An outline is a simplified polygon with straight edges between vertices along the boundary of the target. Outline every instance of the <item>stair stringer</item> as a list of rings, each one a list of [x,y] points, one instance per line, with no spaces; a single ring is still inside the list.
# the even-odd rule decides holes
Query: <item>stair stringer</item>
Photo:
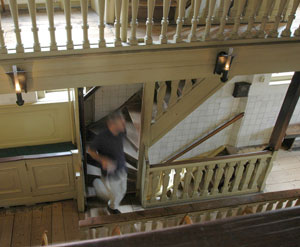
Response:
[[[218,76],[213,77],[205,78],[189,92],[182,97],[178,102],[171,107],[166,110],[161,117],[151,124],[150,129],[150,146],[152,146],[172,129],[180,122],[196,109],[205,101],[226,84],[221,82]]]

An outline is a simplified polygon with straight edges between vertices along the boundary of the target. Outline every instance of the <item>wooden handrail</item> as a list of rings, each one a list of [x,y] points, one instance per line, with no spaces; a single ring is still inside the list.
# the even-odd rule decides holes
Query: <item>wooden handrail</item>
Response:
[[[95,227],[111,224],[116,224],[124,222],[132,221],[136,221],[149,220],[160,217],[167,217],[182,214],[184,214],[208,210],[212,210],[222,208],[255,203],[259,203],[269,201],[273,201],[283,199],[296,198],[300,198],[300,189],[293,189],[295,190],[290,190],[275,192],[264,193],[248,195],[241,195],[229,197],[206,200],[196,203],[180,205],[151,209],[129,213],[126,213],[118,215],[105,215],[98,217],[94,217],[88,218],[84,220],[79,221],[80,228],[97,228]]]
[[[100,88],[102,87],[99,86],[95,86],[93,87],[85,94],[83,98],[84,98],[84,102],[85,101],[91,96]]]
[[[222,156],[218,156],[210,158],[206,158],[189,160],[178,161],[166,163],[158,164],[152,164],[151,163],[150,168],[156,168],[167,167],[171,166],[172,167],[185,164],[200,163],[202,162],[217,161],[226,159],[243,158],[255,156],[270,155],[273,153],[271,151],[265,150],[266,151],[253,152],[249,153],[237,154]]]
[[[212,137],[221,131],[226,128],[240,119],[244,117],[245,113],[244,112],[239,114],[230,120],[223,124],[219,127],[199,140],[195,141],[184,150],[175,155],[166,161],[165,163],[168,163],[173,161],[177,159],[186,153],[190,151],[199,145]]]

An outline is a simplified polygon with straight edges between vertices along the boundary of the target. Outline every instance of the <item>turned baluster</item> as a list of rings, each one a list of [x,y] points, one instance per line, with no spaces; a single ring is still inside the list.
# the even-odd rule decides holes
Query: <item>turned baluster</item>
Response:
[[[217,35],[217,39],[219,40],[223,40],[225,38],[224,34],[225,24],[226,26],[227,17],[229,9],[231,2],[231,0],[225,0],[223,6],[223,10],[222,15],[220,19],[220,25],[219,30]]]
[[[187,94],[191,90],[193,86],[192,81],[191,79],[186,79],[185,82],[182,92],[182,94],[183,96]]]
[[[268,204],[266,208],[266,211],[270,211],[273,210],[274,204],[277,202],[272,201],[274,202],[268,202]]]
[[[288,18],[288,21],[286,27],[282,33],[281,32],[281,36],[286,37],[290,37],[291,35],[291,27],[294,20],[296,16],[296,12],[300,2],[300,0],[294,0],[291,12]]]
[[[157,228],[157,220],[154,219],[152,222],[151,228],[152,230],[156,230]]]
[[[257,160],[258,159],[252,159],[248,164],[246,167],[245,174],[245,175],[242,180],[240,184],[240,190],[247,190],[249,187],[249,182],[252,176],[255,164]]]
[[[191,181],[192,172],[193,168],[187,168],[186,171],[184,178],[184,184],[183,193],[183,197],[181,198],[185,199],[189,198],[189,189]]]
[[[164,111],[164,105],[165,101],[164,100],[166,93],[166,91],[167,87],[165,82],[159,82],[159,87],[157,91],[157,111],[155,119],[156,120],[160,118]]]
[[[203,174],[203,167],[198,167],[197,170],[195,177],[194,186],[193,191],[192,198],[194,198],[198,197],[198,193],[201,180],[202,180]]]
[[[200,16],[200,21],[203,22],[201,21],[205,22],[206,20],[207,14],[208,16],[209,4],[209,0],[207,1],[205,1],[205,5],[203,10]]]
[[[68,50],[70,50],[74,48],[72,37],[72,33],[71,16],[71,5],[70,0],[65,0],[63,1],[64,7],[64,12],[66,24],[65,29],[66,29],[67,39],[67,44],[66,46]]]
[[[120,37],[121,31],[121,10],[122,0],[115,0],[115,20],[114,24],[115,32],[115,37],[114,44],[117,48],[117,46],[121,46],[122,42],[121,41],[121,35]]]
[[[237,12],[234,19],[234,25],[233,30],[230,35],[230,39],[238,39],[239,37],[238,33],[238,29],[239,29],[242,16],[242,12],[243,12],[246,1],[247,0],[239,0],[238,3],[238,7]]]
[[[55,35],[55,31],[56,29],[54,23],[54,12],[53,1],[51,0],[46,0],[46,7],[48,19],[49,24],[49,28],[48,28],[50,35],[50,50],[53,51],[57,50],[57,47]]]
[[[167,201],[168,197],[167,196],[168,187],[169,183],[170,175],[171,170],[169,168],[167,171],[166,169],[163,173],[163,188],[162,192],[161,201],[163,202]]]
[[[216,12],[215,19],[219,21],[220,21],[224,13],[224,5],[226,0],[222,0],[224,1],[220,1],[218,8],[218,10],[216,10]]]
[[[224,173],[224,168],[226,164],[227,163],[220,163],[222,164],[217,164],[217,170],[216,172],[214,181],[212,191],[212,195],[214,195],[218,193],[219,193],[219,185],[222,177]]]
[[[172,81],[171,84],[171,93],[168,106],[169,107],[173,106],[177,101],[178,99],[178,88],[180,81],[181,80],[174,80],[176,81]]]
[[[280,200],[279,200],[277,204],[275,209],[282,209],[284,205],[284,204],[286,201],[286,199],[282,199]]]
[[[138,43],[138,41],[136,35],[138,22],[137,19],[138,10],[139,0],[131,0],[131,9],[132,13],[131,26],[131,35],[129,39],[129,44],[132,45],[137,45]]]
[[[199,13],[200,7],[202,0],[195,0],[194,7],[193,17],[191,22],[192,24],[190,33],[188,37],[188,41],[191,42],[197,41],[196,30],[197,30],[197,26],[199,19]],[[228,1],[230,0],[226,0]]]
[[[182,42],[182,28],[184,21],[185,14],[185,10],[186,2],[188,0],[179,0],[179,13],[176,24],[177,22],[176,32],[173,38],[173,40],[175,43],[179,43]]]
[[[180,174],[182,170],[181,168],[177,168],[176,170],[175,168],[175,174],[173,182],[173,192],[171,198],[174,201],[178,199],[177,194],[178,188],[180,181]]]
[[[254,189],[258,188],[257,185],[258,179],[261,174],[262,170],[262,169],[266,164],[266,158],[262,159],[258,159],[258,163],[256,165],[255,169],[253,173],[252,179],[250,180],[249,187],[250,189]]]
[[[289,199],[285,207],[287,208],[292,207],[295,199],[293,198],[294,199]]]
[[[80,0],[81,6],[82,21],[83,39],[83,49],[86,49],[90,47],[90,45],[88,37],[88,30],[89,28],[87,16],[88,16],[88,0]]]
[[[159,171],[156,171],[152,172],[152,191],[151,198],[150,202],[153,203],[155,203],[157,201],[156,198],[157,189],[159,185],[160,176],[161,172]]]
[[[213,169],[215,168],[215,164],[209,164],[211,165],[206,165],[204,181],[204,184],[201,192],[201,196],[206,196],[209,194],[208,187],[209,189],[209,184],[210,184],[214,173]]]
[[[256,35],[256,37],[263,38],[265,38],[266,34],[265,29],[266,29],[266,25],[269,19],[269,16],[272,9],[271,7],[273,2],[273,0],[267,0],[267,3],[265,7],[265,11],[264,9],[261,25],[260,28]]]
[[[280,3],[279,8],[277,14],[275,18],[275,23],[274,21],[273,29],[270,31],[269,36],[269,37],[273,37],[274,38],[278,37],[279,32],[278,31],[279,24],[283,16],[283,12],[285,7],[287,3],[287,0],[281,0]]]
[[[151,45],[153,43],[152,34],[152,27],[154,23],[153,18],[154,11],[155,5],[155,0],[148,0],[147,3],[147,13],[146,30],[146,35],[144,39],[145,44],[147,45]]]
[[[105,47],[106,45],[105,37],[104,35],[105,23],[104,19],[105,15],[105,0],[98,0],[98,9],[99,17],[98,21],[99,37],[98,46],[101,47]]]
[[[233,215],[233,210],[230,208],[229,208],[226,214],[225,218],[232,217]]]
[[[226,168],[225,173],[224,185],[223,186],[221,189],[221,193],[224,194],[226,194],[228,192],[229,188],[229,183],[232,177],[234,171],[234,167],[236,163],[234,162],[230,162]]]
[[[160,43],[162,44],[166,44],[168,39],[166,33],[167,33],[167,29],[169,22],[168,18],[171,2],[171,0],[163,0],[163,17],[161,23],[161,28]]]
[[[122,0],[121,17],[121,38],[122,42],[126,42],[127,40],[128,21],[128,14],[129,4],[129,0]]]
[[[18,13],[18,8],[17,1],[15,0],[9,0],[9,4],[10,10],[13,20],[15,29],[14,30],[16,37],[17,44],[16,47],[16,52],[19,53],[23,53],[24,51],[24,49],[21,38],[21,29],[19,28]]]
[[[237,166],[235,174],[235,179],[234,179],[231,192],[235,192],[238,191],[239,185],[243,175],[244,169],[244,162],[241,162],[241,161],[237,163]]]
[[[209,9],[208,14],[206,20],[206,22],[205,31],[202,39],[205,41],[206,40],[210,40],[210,33],[211,25],[213,20],[215,7],[216,1],[217,0],[209,0]]]
[[[27,1],[28,5],[29,13],[31,18],[32,26],[31,30],[32,30],[34,41],[34,45],[33,47],[35,52],[37,52],[41,51],[41,49],[38,36],[38,31],[36,19],[36,5],[35,0],[29,0]]]
[[[257,10],[261,0],[252,0],[254,1],[250,2],[250,12],[248,20],[247,30],[242,34],[242,37],[247,38],[253,38],[254,36],[252,32],[252,28],[253,28],[256,16]]]
[[[4,32],[2,28],[1,19],[1,11],[0,13],[0,52],[1,54],[5,54],[7,53],[7,49],[5,43],[4,36]]]

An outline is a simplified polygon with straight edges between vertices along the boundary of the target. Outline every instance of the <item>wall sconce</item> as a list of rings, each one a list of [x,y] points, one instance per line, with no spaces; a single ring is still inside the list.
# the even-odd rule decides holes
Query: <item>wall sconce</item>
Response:
[[[20,70],[16,65],[14,65],[12,66],[13,70],[14,71],[6,73],[11,77],[13,85],[14,86],[17,98],[17,100],[16,102],[18,106],[22,106],[24,103],[24,101],[22,97],[22,89],[26,94],[27,92],[27,88],[25,71]]]
[[[216,64],[215,65],[214,74],[217,74],[222,75],[220,79],[221,79],[221,81],[225,83],[227,80],[228,82],[228,75],[234,56],[231,55],[231,51],[229,55],[228,53],[221,51],[217,56]]]

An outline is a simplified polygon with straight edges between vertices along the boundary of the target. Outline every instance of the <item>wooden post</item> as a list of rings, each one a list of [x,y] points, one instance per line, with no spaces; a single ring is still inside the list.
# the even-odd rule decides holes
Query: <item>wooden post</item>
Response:
[[[290,121],[297,103],[300,96],[300,72],[295,72],[287,92],[282,106],[275,125],[269,142],[269,148],[273,151],[278,151],[281,146],[283,140]]]
[[[144,84],[143,92],[142,107],[141,117],[142,121],[141,125],[140,140],[139,154],[138,161],[137,187],[137,190],[139,190],[143,187],[141,185],[143,182],[142,174],[146,173],[142,171],[146,169],[146,167],[144,167],[144,162],[145,152],[145,148],[148,149],[150,141],[150,127],[152,119],[152,111],[153,107],[154,95],[155,82],[148,82]]]

